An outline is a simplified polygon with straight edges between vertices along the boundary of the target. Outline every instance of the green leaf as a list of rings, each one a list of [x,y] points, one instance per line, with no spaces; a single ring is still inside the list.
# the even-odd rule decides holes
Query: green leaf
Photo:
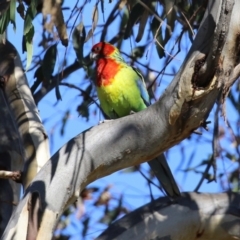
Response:
[[[27,58],[26,71],[27,71],[31,64],[33,53],[33,46],[32,41],[34,34],[34,27],[32,23],[32,22],[34,18],[37,13],[37,9],[36,9],[38,1],[39,0],[32,0],[31,3],[31,4],[28,8],[25,16],[24,27],[24,36],[26,47],[27,54]],[[23,50],[24,52],[25,48],[23,45]]]
[[[232,161],[235,162],[237,162],[237,157],[234,155],[228,152],[226,154],[226,158],[227,158]]]
[[[118,31],[120,32],[124,29],[127,24],[129,16],[129,11],[125,8],[124,7],[121,13],[122,13],[121,20],[121,22],[120,22]],[[118,39],[116,47],[119,49],[121,49],[121,45],[122,45],[123,38],[119,38],[119,41]]]
[[[90,217],[87,216],[82,222],[83,225],[82,234],[83,237],[86,237],[87,233],[87,232],[89,228]]]
[[[65,129],[67,122],[69,119],[70,115],[70,111],[68,110],[67,110],[64,115],[62,119],[62,126],[60,130],[61,137],[62,135],[63,137],[65,130]]]
[[[98,11],[97,5],[95,5],[93,9],[92,18],[92,28],[90,29],[84,42],[86,42],[92,37],[97,25],[99,16]]]
[[[101,11],[102,13],[103,18],[103,22],[105,22],[104,8],[104,0],[100,0]]]
[[[83,101],[77,108],[77,110],[79,114],[80,115],[85,118],[86,118],[87,122],[89,119],[89,105],[88,101]]]
[[[150,13],[146,10],[145,10],[142,15],[140,20],[138,32],[136,39],[136,42],[138,42],[142,39],[146,25],[148,20],[149,14]]]
[[[35,30],[34,32],[34,27],[32,24],[31,27],[28,32],[29,33],[25,34],[25,38],[26,42],[32,42],[32,41],[34,34]]]
[[[151,24],[151,28],[153,36],[154,38],[156,34],[156,37],[155,44],[159,58],[165,57],[165,53],[163,47],[164,49],[165,44],[163,40],[161,28],[158,32],[158,29],[160,24],[158,20],[154,17]],[[162,46],[159,45],[161,44]]]
[[[32,24],[32,19],[30,15],[28,14],[28,10],[27,12],[24,23],[24,35],[25,35],[29,32],[33,25]]]
[[[10,19],[10,15],[9,8],[8,10],[4,12],[0,20],[0,34],[3,34],[7,27],[9,23]]]
[[[34,74],[34,78],[38,79],[41,78],[42,79],[43,78],[42,67],[41,65],[40,67],[38,67]]]
[[[59,80],[57,80],[55,90],[55,92],[57,100],[62,100],[62,99],[59,87]]]
[[[166,34],[165,39],[170,38],[171,34],[174,30],[176,17],[176,12],[174,7],[175,5],[175,0],[165,0],[165,7],[163,15],[163,19],[167,18],[167,23],[170,29],[166,28]],[[167,39],[166,43],[168,41]]]
[[[86,36],[86,33],[85,28],[83,24],[83,22],[82,22],[76,26],[73,33],[72,38],[73,43],[73,47],[75,51],[77,58],[80,63],[83,63],[83,47]]]
[[[36,80],[32,86],[31,89],[32,94],[34,94],[34,93],[38,87],[42,82],[44,78],[42,68],[42,66],[38,67],[34,74],[34,78],[36,78]]]
[[[17,8],[17,11],[23,20],[25,20],[25,8],[23,3],[21,2],[20,2]]]
[[[26,42],[27,56],[27,57],[26,71],[28,70],[31,64],[33,53],[33,47],[32,42]]]
[[[143,56],[145,49],[146,46],[141,46],[137,47],[132,50],[132,54],[131,54],[134,58],[138,59],[136,58],[141,58]]]
[[[16,0],[11,0],[10,3],[10,20],[13,25],[13,28],[15,32],[16,30],[15,15],[16,7]]]
[[[32,0],[31,3],[31,4],[28,8],[25,16],[24,27],[24,35],[26,35],[31,29],[33,25],[32,22],[34,18],[35,17],[37,12],[36,8],[37,4],[37,0]]]
[[[84,96],[84,100],[87,101],[91,102],[90,98],[89,100],[90,93],[91,95],[92,87],[94,85],[90,84],[89,85],[86,89],[85,92],[86,94],[82,96]]]
[[[126,39],[130,37],[132,33],[132,29],[133,27],[141,17],[143,14],[145,10],[145,9],[141,4],[137,3],[132,9],[131,13],[130,14],[127,26],[125,32],[124,39]]]
[[[32,61],[33,51],[33,46],[32,41],[34,34],[34,27],[32,24],[32,28],[30,28],[28,32],[25,36],[26,49],[27,53],[27,57],[26,72],[30,66]]]
[[[125,8],[123,8],[121,19],[121,21],[119,27],[119,32],[123,30],[121,29],[125,29],[124,28],[128,22],[129,15],[129,11]]]
[[[51,79],[52,75],[53,72],[55,67],[57,54],[57,44],[55,44],[50,47],[49,47],[44,56],[42,64],[42,69],[44,78],[48,81]]]

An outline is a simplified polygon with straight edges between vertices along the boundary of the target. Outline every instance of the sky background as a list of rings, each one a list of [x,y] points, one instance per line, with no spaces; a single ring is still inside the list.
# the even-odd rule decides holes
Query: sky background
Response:
[[[51,151],[51,155],[72,138],[83,131],[98,124],[103,118],[99,111],[95,112],[96,108],[93,104],[90,108],[90,117],[88,121],[80,116],[78,116],[77,107],[82,100],[80,94],[75,90],[60,86],[62,101],[57,101],[54,90],[47,94],[38,105],[38,108],[46,130],[50,137]],[[190,140],[185,140],[181,144],[170,149],[167,154],[168,161],[181,191],[193,191],[200,179],[202,175],[191,171],[186,174],[183,170],[189,167],[194,167],[201,163],[203,159],[208,159],[212,152],[211,135],[213,129],[213,110],[209,117],[212,122],[209,126],[209,133],[202,129],[203,136],[192,134]],[[98,187],[102,190],[108,183],[112,185],[110,192],[115,199],[122,195],[124,203],[130,211],[150,201],[149,190],[145,180],[138,172],[125,174],[123,170],[116,173],[93,182],[90,186]],[[84,217],[88,215],[94,216],[91,223],[87,239],[92,239],[98,235],[106,226],[97,222],[103,213],[103,206],[98,209],[92,207],[94,199],[86,202],[84,212]],[[10,25],[8,32],[8,38],[14,45],[21,56],[22,60],[26,60],[26,54],[22,54],[22,37],[23,21],[17,15],[17,29],[15,33]],[[67,66],[75,61],[76,57],[70,38],[70,42],[67,49],[58,42],[58,59],[55,70],[56,74],[62,67],[62,59],[67,55]],[[176,72],[181,65],[188,50],[192,45],[185,34],[182,41],[182,50],[167,68],[166,72],[172,74],[173,68]],[[144,55],[141,59],[142,64],[150,61],[152,69],[158,70],[162,68],[164,61],[159,59],[154,48],[154,44],[150,44],[148,56]],[[69,76],[65,81],[76,85],[84,89],[89,83],[90,79],[84,79],[85,73],[81,68]],[[71,217],[72,223],[64,232],[72,235],[71,239],[81,239],[82,224],[73,213]],[[87,29],[90,29],[92,22],[91,17],[94,1],[89,1],[77,20],[78,24],[82,20]],[[39,15],[34,21],[35,31],[34,42],[34,54],[39,54],[43,50],[38,48],[38,44],[41,39],[42,30],[41,23],[41,18]],[[143,45],[147,39],[145,35],[142,40],[137,44],[129,39],[124,41],[122,50],[129,54],[134,47]],[[96,35],[84,45],[84,55],[88,54],[93,44],[99,41],[101,31],[101,27],[97,27],[95,31]],[[205,180],[200,189],[203,192],[218,192],[223,190],[219,184],[214,182],[208,184]],[[218,174],[228,172],[237,166],[231,162],[217,161]],[[116,19],[109,29],[105,40],[108,41],[118,33],[120,17]],[[231,103],[227,102],[227,115],[230,122],[234,124],[238,120],[239,116],[234,110]],[[173,78],[172,76],[164,76],[159,87],[155,95],[157,100],[161,94]],[[61,124],[63,116],[67,110],[70,110],[70,117],[67,123],[63,137],[61,134]],[[105,4],[105,20],[117,1],[110,3]],[[234,152],[234,146],[228,144],[230,142],[223,139],[221,143],[223,147],[229,149],[230,152]],[[33,76],[35,72],[31,71],[27,75],[30,86],[34,83]],[[162,195],[158,189],[153,186],[153,193],[154,197],[158,197]],[[65,20],[69,17],[71,12],[71,8],[64,11]],[[100,10],[100,15],[98,24],[101,26],[105,23]],[[65,1],[65,6],[73,5],[76,1]],[[220,120],[220,124],[225,130],[227,128],[222,119],[219,115]],[[111,203],[113,207],[118,202],[114,200]],[[170,41],[167,46],[169,49],[173,41]],[[145,163],[143,168],[147,171],[148,167]],[[75,21],[75,17],[70,22],[70,26]],[[204,170],[205,166],[198,169]],[[126,61],[130,61],[125,56]],[[137,28],[134,29],[136,34]]]

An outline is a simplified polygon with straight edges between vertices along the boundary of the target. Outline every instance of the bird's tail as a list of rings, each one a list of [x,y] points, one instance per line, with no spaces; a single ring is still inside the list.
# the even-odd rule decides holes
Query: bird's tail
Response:
[[[164,154],[161,154],[161,155],[150,161],[148,163],[150,167],[154,173],[161,185],[166,194],[171,198],[175,198],[181,196],[181,194],[176,182],[174,178],[170,168],[168,164]]]

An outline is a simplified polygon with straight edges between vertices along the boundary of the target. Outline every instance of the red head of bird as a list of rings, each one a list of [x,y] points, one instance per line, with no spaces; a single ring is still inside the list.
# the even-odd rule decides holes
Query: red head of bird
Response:
[[[106,42],[100,42],[96,44],[92,47],[91,53],[90,55],[91,59],[96,60],[100,58],[112,58],[116,59],[123,60],[119,51],[116,47]]]

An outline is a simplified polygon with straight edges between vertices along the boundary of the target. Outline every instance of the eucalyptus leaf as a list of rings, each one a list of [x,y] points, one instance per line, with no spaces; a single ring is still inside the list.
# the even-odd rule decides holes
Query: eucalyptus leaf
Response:
[[[95,5],[93,9],[92,18],[92,27],[89,31],[85,40],[86,43],[91,37],[92,37],[97,25],[99,16],[97,5]]]
[[[44,78],[48,81],[49,81],[52,76],[52,74],[54,70],[56,62],[57,52],[57,44],[55,44],[50,47],[49,47],[44,56],[42,64],[42,69]]]
[[[10,3],[10,20],[13,25],[13,28],[15,32],[16,30],[16,24],[15,19],[16,5],[16,0],[11,0]]]
[[[127,26],[125,32],[124,39],[126,39],[130,37],[132,32],[132,27],[133,29],[134,24],[136,24],[143,14],[145,10],[145,9],[141,4],[137,3],[132,9],[131,13],[130,14]]]
[[[81,64],[83,61],[83,47],[86,36],[86,33],[85,28],[82,21],[75,28],[73,32],[72,39],[73,43],[73,47],[75,51],[78,60]]]
[[[26,72],[30,66],[32,61],[33,51],[33,45],[32,41],[34,33],[34,27],[32,24],[32,27],[25,36],[26,48],[27,53],[27,57]]]
[[[24,26],[24,38],[26,46],[23,46],[23,53],[25,49],[27,52],[27,58],[26,71],[27,71],[31,64],[33,53],[33,44],[32,42],[35,31],[34,32],[34,27],[32,23],[33,20],[37,13],[37,9],[38,0],[32,0],[30,5],[27,10],[25,17]],[[24,44],[24,41],[23,42]]]
[[[153,36],[154,38],[155,36],[155,44],[159,58],[161,58],[165,57],[164,47],[165,45],[163,38],[161,28],[159,31],[158,29],[160,24],[158,20],[154,17],[151,24],[151,29]]]
[[[8,9],[7,11],[5,11],[2,15],[1,19],[0,20],[0,34],[3,34],[7,27],[10,21],[10,13]]]
[[[44,78],[42,68],[42,66],[41,66],[39,67],[38,67],[34,74],[34,78],[36,78],[36,80],[33,84],[31,88],[31,91],[33,95],[34,93],[38,87],[42,82]]]

